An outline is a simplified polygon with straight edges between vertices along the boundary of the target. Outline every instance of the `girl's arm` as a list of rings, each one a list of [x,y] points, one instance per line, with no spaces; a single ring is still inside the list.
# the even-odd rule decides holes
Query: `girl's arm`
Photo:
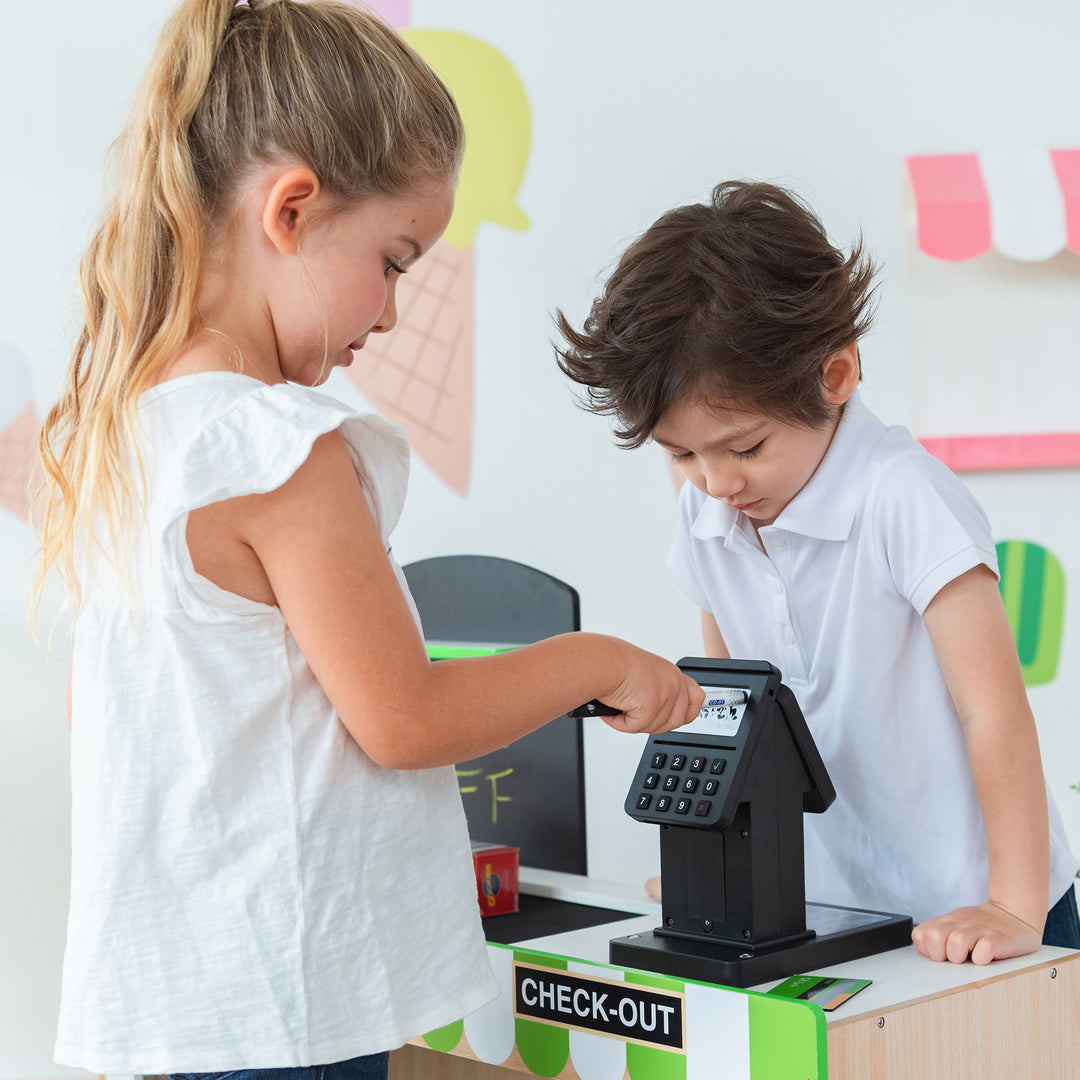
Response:
[[[959,909],[919,924],[912,936],[919,952],[933,959],[984,964],[996,958],[1023,955],[1039,948],[1049,903],[1049,839],[1047,802],[1036,728],[1024,686],[1015,645],[993,573],[979,565],[944,587],[927,607],[924,618],[941,668],[962,723],[989,844],[988,902],[977,906]]]
[[[668,730],[693,720],[704,696],[699,687],[672,664],[616,638],[584,633],[567,634],[493,657],[430,662],[360,486],[343,436],[334,431],[317,440],[308,459],[284,485],[269,493],[228,500],[196,512],[189,518],[188,539],[196,569],[222,585],[215,569],[232,581],[250,579],[251,588],[233,590],[258,595],[260,574],[303,653],[347,729],[374,762],[396,769],[424,768],[466,760],[497,749],[594,697],[624,711],[611,725],[633,733]],[[244,569],[244,552],[253,557]]]

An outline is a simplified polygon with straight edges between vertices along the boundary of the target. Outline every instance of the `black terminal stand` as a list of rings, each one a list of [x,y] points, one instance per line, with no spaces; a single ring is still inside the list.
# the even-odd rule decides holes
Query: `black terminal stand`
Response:
[[[611,963],[742,988],[909,944],[912,925],[910,917],[805,902],[803,812],[823,813],[835,798],[835,791],[797,703],[776,668],[766,662],[685,658],[677,665],[706,688],[706,702],[696,721],[676,731],[650,736],[625,804],[634,819],[660,825],[663,924],[652,932],[611,939]]]

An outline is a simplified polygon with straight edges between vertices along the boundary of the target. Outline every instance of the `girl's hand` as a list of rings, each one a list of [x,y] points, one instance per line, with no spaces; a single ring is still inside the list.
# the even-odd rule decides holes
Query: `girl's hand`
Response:
[[[673,730],[694,720],[704,701],[704,690],[695,680],[684,674],[673,664],[655,655],[628,645],[631,652],[629,673],[611,692],[599,698],[606,704],[622,710],[618,715],[604,718],[605,722],[615,730],[625,733],[658,733]]]
[[[1035,951],[1041,946],[1042,931],[993,901],[977,906],[961,908],[922,923],[914,928],[912,938],[918,952],[935,961],[948,961],[959,964],[970,958],[976,965],[984,965],[993,960],[1025,955]]]

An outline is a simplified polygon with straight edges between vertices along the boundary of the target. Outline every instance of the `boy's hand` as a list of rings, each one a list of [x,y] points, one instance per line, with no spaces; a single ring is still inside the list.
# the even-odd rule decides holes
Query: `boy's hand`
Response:
[[[993,960],[1025,955],[1039,949],[1043,932],[994,902],[976,906],[961,908],[922,923],[913,929],[912,938],[918,952],[932,960],[962,963],[969,959],[977,965],[984,965]]]

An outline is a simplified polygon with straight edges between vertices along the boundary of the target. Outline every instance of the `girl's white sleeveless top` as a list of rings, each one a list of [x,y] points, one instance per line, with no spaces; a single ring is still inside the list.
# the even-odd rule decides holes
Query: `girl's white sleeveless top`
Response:
[[[385,1050],[464,1016],[499,992],[486,957],[466,827],[453,767],[399,773],[375,765],[346,732],[276,609],[225,592],[194,572],[184,537],[188,511],[220,500],[276,489],[305,461],[316,437],[339,428],[352,450],[386,540],[400,513],[407,481],[408,447],[400,430],[377,416],[360,416],[332,399],[293,385],[268,386],[239,374],[209,373],[178,378],[151,390],[140,399],[141,452],[148,493],[146,524],[130,557],[135,607],[110,572],[86,575],[85,601],[76,626],[72,668],[72,881],[56,1061],[100,1073],[202,1072],[321,1064]]]

